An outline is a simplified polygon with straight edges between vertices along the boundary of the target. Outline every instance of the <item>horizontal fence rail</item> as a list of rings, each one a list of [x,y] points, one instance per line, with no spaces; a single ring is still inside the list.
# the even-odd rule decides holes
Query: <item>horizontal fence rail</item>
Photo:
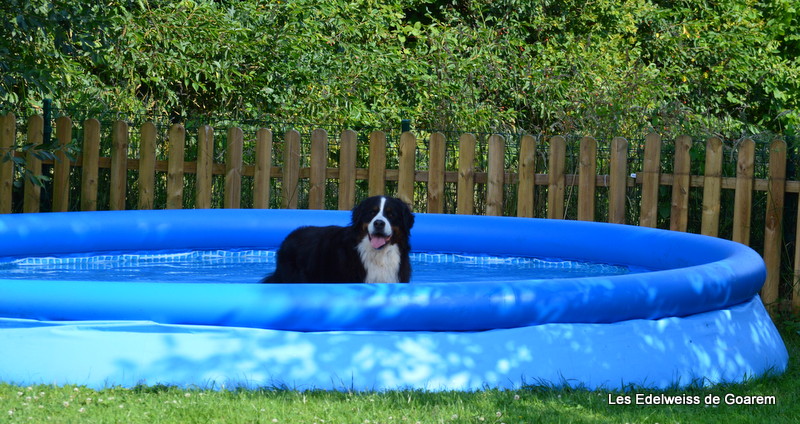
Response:
[[[220,132],[205,124],[190,133],[180,124],[160,128],[150,121],[135,129],[120,120],[103,127],[97,119],[87,119],[78,126],[67,116],[55,120],[55,141],[44,140],[44,123],[41,115],[28,118],[26,131],[18,131],[15,115],[0,116],[0,185],[0,213],[53,211],[176,208],[271,208],[349,209],[366,195],[392,194],[411,204],[416,212],[502,215],[611,222],[722,236],[752,246],[762,254],[769,272],[761,294],[764,302],[774,310],[780,300],[795,310],[800,309],[800,290],[795,283],[800,272],[800,231],[796,202],[787,203],[793,194],[800,193],[800,181],[787,181],[787,144],[774,139],[766,148],[766,170],[758,170],[756,143],[748,138],[727,149],[716,136],[699,142],[684,136],[669,141],[654,133],[635,143],[620,137],[601,143],[591,137],[580,138],[486,135],[461,134],[452,138],[442,133],[418,134],[404,131],[395,141],[379,130],[363,135],[349,129],[335,135],[319,129],[304,134],[292,129],[277,135],[265,127],[247,131],[234,126]],[[792,235],[786,231],[793,226],[799,229]],[[758,244],[750,238],[758,232]]]

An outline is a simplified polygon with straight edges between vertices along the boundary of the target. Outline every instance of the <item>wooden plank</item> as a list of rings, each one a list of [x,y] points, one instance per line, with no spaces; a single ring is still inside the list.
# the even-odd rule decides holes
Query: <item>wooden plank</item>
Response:
[[[142,210],[149,209],[153,209],[155,196],[156,184],[156,140],[158,136],[158,131],[155,124],[151,122],[145,122],[139,129],[139,177],[138,181],[139,189],[138,209]]]
[[[692,139],[688,136],[679,136],[675,141],[675,147],[672,191],[670,221],[670,230],[677,231],[686,232],[688,228],[688,216],[691,166],[690,152],[692,145]]]
[[[628,170],[627,166],[628,146],[627,140],[621,137],[617,137],[612,140],[610,148],[610,166],[608,180],[609,196],[608,215],[608,219],[609,223],[625,224],[626,220],[626,212],[625,208],[627,196]]]
[[[339,163],[339,181],[338,210],[349,210],[353,208],[355,204],[356,188],[356,171],[357,149],[357,133],[352,130],[346,130],[342,132],[340,140]]]
[[[444,134],[438,132],[431,135],[429,143],[428,156],[428,168],[427,213],[444,213],[444,200],[445,166],[446,142]]]
[[[316,209],[320,210],[325,208],[326,169],[327,165],[328,147],[328,136],[326,131],[321,129],[312,130],[311,139],[309,193],[309,209]]]
[[[0,214],[12,213],[12,201],[14,170],[14,164],[12,160],[14,142],[16,135],[16,118],[13,113],[9,113],[0,117]]]
[[[518,186],[517,217],[534,217],[535,209],[536,171],[536,138],[530,135],[523,135],[520,140],[519,164],[518,175],[519,181]]]
[[[715,237],[719,234],[720,204],[722,180],[723,143],[721,139],[717,137],[712,137],[707,140],[706,146],[705,167],[705,173],[702,186],[703,188],[703,200],[701,224],[701,234]]]
[[[169,149],[168,160],[166,209],[179,209],[183,208],[184,167],[185,147],[185,127],[180,124],[174,124],[170,129],[168,133],[168,143]]]
[[[238,127],[232,127],[227,130],[226,169],[224,187],[223,207],[227,209],[236,209],[241,208],[242,176],[243,158],[243,131]]]
[[[157,128],[153,122],[146,122],[140,128],[140,136],[138,174],[138,204],[137,208],[140,210],[148,210],[154,208],[155,179],[156,152]]]
[[[475,162],[476,137],[472,134],[462,134],[459,139],[459,152],[457,178],[457,196],[456,213],[470,215],[474,213]]]
[[[195,195],[195,209],[207,209],[212,207],[213,176],[212,172],[214,157],[214,129],[210,126],[204,125],[198,128],[197,141],[197,157]]]
[[[66,153],[66,150],[72,139],[72,121],[69,117],[63,116],[56,119],[56,135],[58,142],[59,149],[55,152],[56,159],[53,166],[53,203],[52,210],[55,212],[65,212],[69,210],[70,175],[71,163]]]
[[[373,131],[369,136],[369,163],[368,190],[369,196],[383,195],[385,193],[386,173],[386,133],[378,131]]]
[[[272,131],[264,128],[259,128],[256,133],[256,153],[254,175],[254,208],[263,209],[269,208],[270,190],[270,183],[272,163],[273,135]]]
[[[287,209],[297,209],[298,201],[299,176],[300,158],[301,154],[300,147],[300,135],[298,131],[294,130],[290,130],[285,134],[284,139],[285,143],[284,148],[284,158],[282,182],[282,208]]]
[[[127,171],[127,159],[129,140],[129,127],[127,123],[123,121],[117,120],[112,125],[111,167],[110,177],[109,210],[126,210]]]
[[[503,137],[495,134],[490,136],[488,140],[488,157],[487,170],[488,176],[486,206],[486,215],[491,216],[502,216],[503,210],[503,195],[505,167],[505,141]]]
[[[84,137],[82,157],[81,208],[82,211],[93,211],[97,210],[98,181],[98,171],[100,136],[100,122],[96,119],[89,119],[84,122]]]
[[[769,146],[769,180],[770,188],[767,192],[767,200],[765,220],[764,247],[763,257],[767,271],[767,276],[761,291],[761,299],[773,313],[779,297],[781,266],[783,218],[787,156],[787,144],[781,140],[775,140]]]
[[[41,184],[33,180],[32,177],[39,178],[42,174],[42,168],[41,159],[36,156],[36,150],[39,149],[43,141],[43,131],[44,121],[41,115],[32,115],[28,121],[27,144],[32,146],[26,153],[26,174],[24,182],[24,193],[23,212],[28,213],[35,213],[40,211],[41,191]]]
[[[566,142],[564,138],[560,136],[555,136],[550,139],[550,143],[548,163],[548,194],[547,217],[551,219],[561,219],[565,218],[565,171],[566,149]]]
[[[594,221],[595,209],[595,191],[597,155],[597,141],[591,137],[583,137],[580,142],[579,165],[579,173],[578,220],[585,221]]]
[[[659,179],[661,168],[661,138],[659,134],[651,133],[645,138],[645,155],[643,163],[643,168],[641,172],[642,186],[640,221],[639,226],[656,228],[658,213]]]
[[[739,145],[738,151],[736,185],[734,199],[733,234],[731,239],[748,246],[750,238],[752,207],[752,201],[754,170],[755,156],[755,144],[753,140],[749,139],[745,139]]]
[[[404,132],[400,137],[399,154],[398,197],[409,205],[414,206],[414,192],[416,153],[416,138],[414,134],[410,132]]]

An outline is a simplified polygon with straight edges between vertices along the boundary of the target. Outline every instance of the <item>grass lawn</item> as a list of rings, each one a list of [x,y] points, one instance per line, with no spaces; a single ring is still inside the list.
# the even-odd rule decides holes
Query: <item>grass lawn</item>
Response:
[[[280,423],[571,423],[796,423],[800,414],[800,334],[800,323],[796,319],[778,324],[790,354],[789,370],[783,375],[767,377],[741,384],[660,392],[633,389],[623,392],[591,391],[544,387],[530,387],[513,391],[486,390],[477,392],[446,392],[398,391],[374,393],[355,393],[318,391],[260,390],[222,391],[177,389],[170,387],[113,388],[97,391],[83,387],[69,386],[64,387],[44,386],[25,387],[0,384],[0,422],[57,423]],[[679,399],[698,404],[673,405],[649,404],[655,399]],[[776,404],[733,405],[728,403],[760,400]],[[720,405],[708,405],[715,397]]]

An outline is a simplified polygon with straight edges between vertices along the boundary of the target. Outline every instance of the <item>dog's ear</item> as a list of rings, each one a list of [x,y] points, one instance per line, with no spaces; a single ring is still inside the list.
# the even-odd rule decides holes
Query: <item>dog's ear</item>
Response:
[[[402,204],[402,217],[404,224],[406,228],[411,229],[413,226],[415,218],[413,213],[409,205],[402,201],[399,202]]]
[[[351,224],[354,225],[358,224],[364,221],[363,216],[362,216],[364,212],[364,208],[360,207],[362,205],[358,204],[352,209],[351,214]]]

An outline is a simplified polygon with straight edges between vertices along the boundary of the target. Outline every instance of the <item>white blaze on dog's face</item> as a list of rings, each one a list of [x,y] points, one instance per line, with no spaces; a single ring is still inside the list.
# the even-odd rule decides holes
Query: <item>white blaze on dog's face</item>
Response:
[[[381,197],[380,201],[381,201],[378,212],[369,223],[367,227],[369,240],[371,245],[374,249],[379,249],[385,246],[389,241],[392,235],[392,228],[387,218],[384,214],[386,201],[386,197]]]

